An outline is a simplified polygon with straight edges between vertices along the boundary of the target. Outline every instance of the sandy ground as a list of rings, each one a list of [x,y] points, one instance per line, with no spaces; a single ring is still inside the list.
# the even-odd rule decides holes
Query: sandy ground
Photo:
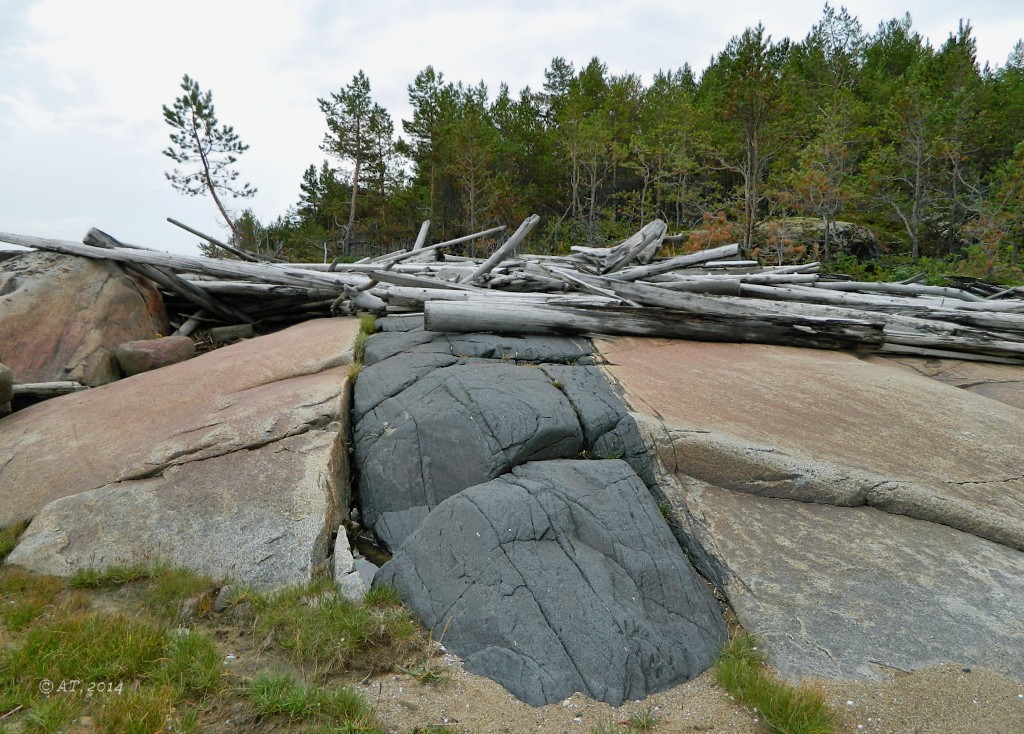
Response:
[[[451,670],[449,681],[423,685],[407,675],[388,675],[372,679],[364,687],[364,694],[376,703],[378,716],[391,731],[407,734],[419,727],[447,725],[450,731],[474,734],[588,734],[599,724],[623,722],[635,714],[651,710],[661,719],[654,732],[705,732],[709,734],[764,734],[756,712],[744,709],[714,683],[711,673],[640,702],[631,702],[615,709],[577,694],[561,703],[535,709],[519,701],[491,680],[466,673],[455,656],[445,656],[440,664]],[[837,732],[888,734],[1024,734],[1024,684],[978,668],[966,672],[959,665],[943,665],[910,674],[900,674],[882,682],[819,682],[838,718]]]

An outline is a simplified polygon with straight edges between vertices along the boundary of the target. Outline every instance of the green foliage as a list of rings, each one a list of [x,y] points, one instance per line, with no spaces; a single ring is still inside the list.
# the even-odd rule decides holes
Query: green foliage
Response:
[[[757,712],[768,729],[779,734],[830,734],[834,729],[835,717],[825,702],[824,694],[818,690],[804,686],[794,687],[778,679],[764,664],[763,655],[752,635],[740,632],[726,643],[714,668],[715,679],[744,705]]]
[[[718,237],[741,241],[773,263],[781,259],[832,259],[831,223],[849,221],[871,228],[887,253],[946,260],[978,276],[1013,282],[1024,237],[1024,148],[1020,148],[1019,121],[1024,113],[1024,43],[1000,67],[980,69],[971,25],[961,24],[937,47],[915,30],[910,16],[888,20],[869,33],[848,10],[827,5],[804,39],[774,41],[765,25],[740,29],[698,78],[689,67],[657,73],[648,86],[632,73],[615,74],[597,57],[578,67],[560,56],[550,60],[540,91],[452,81],[429,65],[408,86],[410,114],[397,141],[389,114],[372,99],[369,80],[362,71],[337,92],[319,101],[328,128],[322,147],[333,161],[313,162],[302,175],[298,204],[270,225],[246,221],[237,239],[243,246],[282,252],[285,257],[322,260],[374,255],[410,245],[424,219],[431,220],[430,235],[437,242],[498,224],[514,227],[531,212],[543,217],[526,247],[536,253],[566,254],[573,245],[612,245],[657,216],[675,232],[688,233],[687,247]],[[826,223],[820,251],[788,252],[756,223],[795,215],[812,216]],[[213,111],[208,95],[187,79],[185,101],[203,114]],[[472,242],[452,255],[483,255],[487,246]],[[883,265],[860,263],[868,276]],[[839,270],[859,267],[842,261]]]
[[[164,121],[171,129],[170,137],[171,145],[162,153],[183,168],[175,168],[165,175],[175,189],[189,196],[210,194],[225,221],[237,235],[233,219],[227,211],[222,201],[224,195],[239,198],[251,198],[257,191],[247,183],[237,184],[239,173],[234,167],[239,156],[248,149],[231,126],[222,125],[217,118],[210,91],[203,92],[198,83],[186,74],[180,86],[183,94],[174,100],[171,106],[162,106]]]
[[[20,537],[28,526],[28,522],[22,522],[5,528],[0,528],[0,563],[6,560],[7,556],[13,551]]]
[[[289,674],[267,670],[263,670],[256,674],[246,688],[245,694],[263,716],[283,716],[293,721],[305,720],[330,722],[334,731],[373,734],[381,731],[374,719],[373,713],[356,691],[343,687],[312,686],[297,680]]]
[[[661,719],[661,717],[653,707],[649,705],[642,710],[631,715],[627,721],[626,726],[629,731],[638,732],[650,731],[656,728]]]

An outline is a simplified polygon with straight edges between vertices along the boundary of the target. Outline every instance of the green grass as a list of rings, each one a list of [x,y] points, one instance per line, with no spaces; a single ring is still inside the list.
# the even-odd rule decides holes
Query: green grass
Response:
[[[374,591],[365,604],[355,603],[337,594],[331,580],[321,580],[303,586],[285,590],[267,598],[254,599],[256,633],[271,638],[273,644],[299,663],[311,665],[324,674],[337,673],[347,669],[358,669],[376,672],[390,669],[417,650],[424,640],[424,634],[406,607],[397,604],[397,596],[391,592]]]
[[[341,598],[328,578],[266,596],[243,585],[232,585],[232,613],[183,616],[179,609],[188,600],[211,599],[222,583],[162,563],[81,571],[69,580],[43,576],[15,567],[0,567],[0,718],[0,733],[64,732],[83,716],[91,718],[96,734],[149,734],[156,731],[195,732],[221,725],[223,715],[268,731],[296,729],[310,733],[382,734],[374,712],[350,685],[369,672],[395,670],[404,664],[411,671],[423,671],[422,683],[442,678],[429,663],[436,646],[414,620],[393,587],[374,587],[361,605]],[[237,668],[224,663],[229,651],[256,668]],[[98,689],[86,696],[87,685],[101,682],[117,689],[113,692]],[[296,662],[294,675],[272,672]],[[55,682],[48,694],[39,687],[43,680]]]
[[[295,679],[291,674],[265,670],[256,674],[246,688],[246,695],[262,716],[272,717],[281,716],[293,721],[306,720],[330,722],[338,731],[375,733],[380,731],[373,712],[358,693],[347,687],[312,686]]]
[[[24,628],[45,612],[62,590],[63,585],[59,579],[48,577],[41,577],[26,571],[13,567],[4,570],[0,577],[0,620],[6,628],[13,632],[17,632]]]
[[[13,551],[20,537],[28,526],[28,522],[22,522],[5,528],[0,528],[0,563],[6,560],[7,556]]]
[[[733,636],[724,647],[714,670],[716,681],[730,692],[744,705],[755,710],[769,730],[778,734],[829,734],[834,731],[835,716],[827,706],[823,692],[807,687],[794,687],[779,679],[765,666],[763,657],[754,637],[745,632]]]
[[[170,716],[174,720],[187,701],[196,702],[217,691],[221,684],[221,655],[204,633],[170,627],[162,623],[104,613],[56,610],[32,624],[14,643],[0,653],[0,689],[13,692],[13,699],[26,710],[23,719],[29,731],[56,731],[72,713],[88,713],[94,716],[102,732],[149,732],[159,729]],[[53,692],[40,691],[41,681],[53,681]],[[89,695],[89,686],[102,685]],[[101,690],[109,685],[115,692]]]
[[[209,577],[160,561],[129,566],[117,565],[101,569],[86,568],[77,571],[68,579],[68,586],[73,589],[92,590],[109,590],[129,584],[139,583],[142,588],[141,599],[150,612],[160,617],[171,619],[179,617],[186,601],[196,600],[195,610],[197,614],[208,613],[212,607],[214,593],[221,583]]]

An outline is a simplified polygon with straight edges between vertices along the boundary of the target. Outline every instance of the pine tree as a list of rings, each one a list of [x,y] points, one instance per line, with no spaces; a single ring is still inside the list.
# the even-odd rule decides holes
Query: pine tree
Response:
[[[250,147],[242,143],[232,127],[220,124],[216,116],[211,91],[203,92],[197,82],[185,74],[181,84],[184,94],[175,99],[171,107],[163,106],[164,121],[173,129],[170,135],[171,145],[162,152],[176,163],[189,168],[185,170],[177,168],[165,175],[175,189],[189,196],[195,196],[208,193],[235,237],[240,235],[235,221],[229,214],[221,198],[226,194],[236,198],[252,198],[257,192],[248,183],[236,184],[239,173],[234,167],[238,156]]]

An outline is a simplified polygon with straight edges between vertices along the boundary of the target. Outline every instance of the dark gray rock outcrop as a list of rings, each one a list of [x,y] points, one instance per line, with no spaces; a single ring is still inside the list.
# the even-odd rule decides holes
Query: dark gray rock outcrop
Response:
[[[0,362],[0,417],[11,413],[11,402],[13,395],[13,372],[5,365]]]
[[[529,462],[492,481],[465,490],[439,504],[414,531],[373,583],[393,583],[426,626],[463,660],[467,670],[493,678],[530,705],[550,704],[579,691],[616,706],[697,676],[712,664],[727,633],[717,603],[686,559],[645,485],[624,461],[561,461]]]
[[[592,348],[587,340],[558,337],[517,338],[483,334],[445,334],[422,331],[422,318],[387,318],[378,323],[382,331],[367,340],[364,368],[354,389],[354,439],[362,517],[387,547],[395,550],[434,506],[463,489],[488,481],[527,461],[586,456],[624,458],[646,481],[652,481],[651,465],[633,420],[591,358]]]

